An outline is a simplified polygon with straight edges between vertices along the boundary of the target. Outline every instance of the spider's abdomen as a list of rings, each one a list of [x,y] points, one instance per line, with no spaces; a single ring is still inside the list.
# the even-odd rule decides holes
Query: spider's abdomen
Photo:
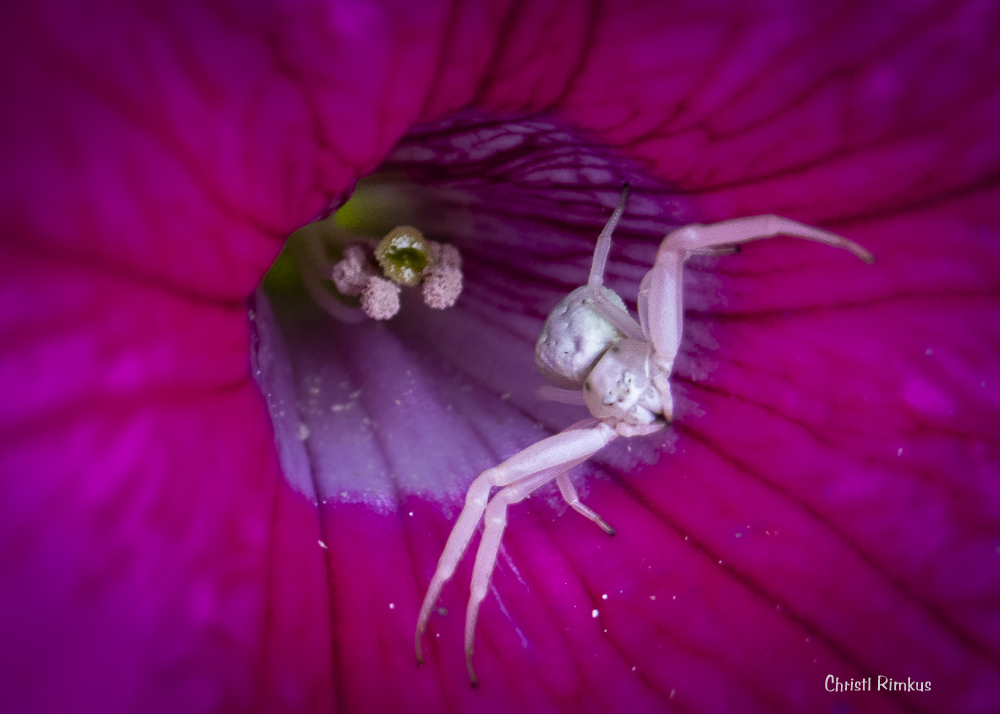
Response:
[[[609,348],[624,337],[609,321],[594,308],[586,285],[573,291],[557,304],[546,319],[540,336],[536,344],[535,361],[540,372],[556,386],[569,389],[580,389],[594,365]],[[600,288],[610,301],[624,310],[625,306],[620,297],[609,288]]]

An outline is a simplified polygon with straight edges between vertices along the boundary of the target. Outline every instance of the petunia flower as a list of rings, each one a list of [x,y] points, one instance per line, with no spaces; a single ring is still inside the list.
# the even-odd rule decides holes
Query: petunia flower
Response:
[[[296,4],[22,4],[3,13],[0,132],[0,385],[0,707],[7,711],[928,711],[989,712],[1000,702],[1000,447],[998,172],[997,8],[982,4],[659,4],[309,2]],[[428,633],[426,666],[413,663],[415,613],[467,483],[475,474],[574,419],[571,408],[535,402],[531,347],[544,312],[585,273],[588,252],[623,177],[637,182],[637,202],[612,255],[612,284],[630,301],[665,225],[772,212],[842,232],[876,254],[873,268],[817,246],[780,238],[691,265],[686,345],[676,381],[684,406],[670,435],[620,443],[574,475],[589,504],[618,529],[613,539],[544,493],[512,509],[502,560],[480,618],[476,654],[481,688],[470,690],[462,662],[460,617],[468,592],[468,561],[446,588]],[[394,197],[375,214],[404,210],[462,248],[467,288],[453,310],[434,314],[412,301],[388,324],[335,325],[296,341],[323,314],[256,290],[292,231],[338,207],[365,175]],[[829,675],[843,682],[868,678],[933,683],[927,692],[827,692]],[[517,153],[512,136],[530,124],[562,148]],[[460,157],[435,153],[459,139]]]

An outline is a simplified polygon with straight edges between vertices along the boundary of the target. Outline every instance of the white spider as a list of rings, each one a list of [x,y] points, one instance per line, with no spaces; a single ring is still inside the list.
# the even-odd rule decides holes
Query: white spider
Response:
[[[620,436],[648,435],[666,426],[672,419],[672,400],[669,379],[681,341],[683,321],[682,266],[691,254],[723,254],[748,241],[785,234],[846,249],[870,265],[874,257],[863,247],[841,236],[774,215],[740,218],[707,225],[691,224],[672,231],[662,241],[652,269],[641,282],[638,297],[639,324],[629,315],[622,300],[602,283],[614,229],[622,217],[630,189],[626,183],[619,204],[599,236],[588,283],[569,294],[548,315],[536,347],[536,363],[543,374],[556,385],[539,391],[546,398],[588,406],[592,416],[519,452],[502,463],[483,472],[470,486],[464,507],[448,539],[422,605],[416,626],[416,659],[422,664],[421,638],[443,585],[450,579],[485,511],[485,525],[475,562],[466,617],[465,648],[468,671],[473,688],[478,683],[472,664],[475,627],[480,605],[486,594],[505,526],[507,509],[553,479],[567,503],[612,536],[615,532],[597,513],[582,504],[566,472]],[[490,500],[490,491],[496,486],[502,489]]]

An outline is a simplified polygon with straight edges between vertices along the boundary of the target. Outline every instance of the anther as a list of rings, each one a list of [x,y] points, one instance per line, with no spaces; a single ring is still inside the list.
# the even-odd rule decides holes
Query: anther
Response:
[[[371,277],[361,294],[361,307],[368,316],[377,320],[386,320],[394,316],[399,310],[400,304],[399,297],[400,287],[392,282],[378,277]]]
[[[463,284],[461,269],[444,265],[438,265],[425,270],[422,293],[425,304],[434,309],[444,309],[454,305],[462,290]]]
[[[419,230],[411,226],[401,226],[392,230],[380,241],[353,235],[336,226],[317,222],[299,232],[303,248],[299,262],[311,294],[328,313],[344,321],[353,322],[366,317],[383,321],[394,316],[400,309],[400,287],[422,286],[423,301],[431,308],[442,309],[453,306],[464,288],[460,253],[456,247],[426,239]],[[360,297],[360,309],[338,304],[333,295],[326,295],[321,280],[332,281],[341,297]],[[324,240],[330,237],[344,246],[341,260],[331,266],[324,256]]]
[[[370,279],[375,276],[375,271],[369,264],[364,249],[359,245],[352,245],[345,248],[342,260],[334,265],[331,277],[338,291],[345,296],[353,296],[360,295],[366,288]]]

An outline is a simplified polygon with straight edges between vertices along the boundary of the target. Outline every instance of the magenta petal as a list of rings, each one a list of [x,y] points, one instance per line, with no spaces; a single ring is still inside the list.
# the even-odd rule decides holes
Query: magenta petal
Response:
[[[12,711],[297,710],[404,708],[803,711],[991,711],[1000,699],[997,560],[1000,541],[998,299],[996,8],[988,4],[775,6],[771,13],[737,4],[610,7],[532,3],[505,8],[369,5],[85,9],[67,5],[14,8],[2,28],[0,360],[0,620],[2,704]],[[477,649],[484,687],[472,694],[464,680],[459,621],[468,583],[468,562],[447,589],[429,666],[413,667],[410,641],[416,607],[451,520],[415,496],[389,516],[356,503],[313,509],[281,479],[263,401],[249,379],[245,301],[287,233],[334,201],[358,175],[372,171],[411,124],[472,106],[490,112],[553,111],[685,191],[707,219],[774,211],[840,230],[874,250],[878,263],[869,269],[786,240],[751,246],[743,254],[697,267],[725,301],[693,306],[690,328],[715,340],[713,372],[681,375],[678,388],[701,409],[678,424],[677,452],[613,481],[594,480],[587,500],[620,530],[612,540],[581,519],[532,501],[514,510],[494,596],[484,606]],[[932,680],[931,693],[826,693],[826,675]]]

